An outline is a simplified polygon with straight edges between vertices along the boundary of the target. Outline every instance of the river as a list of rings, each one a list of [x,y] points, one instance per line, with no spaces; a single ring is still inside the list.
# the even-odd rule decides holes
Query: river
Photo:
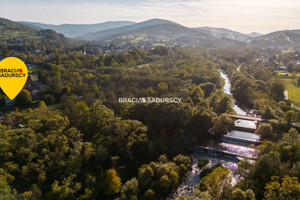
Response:
[[[186,177],[184,182],[180,184],[178,188],[166,199],[169,200],[173,200],[177,199],[181,196],[191,196],[194,192],[197,187],[200,180],[200,176],[201,170],[198,166],[199,159],[205,159],[210,160],[206,167],[212,166],[216,163],[220,163],[224,166],[230,169],[232,177],[232,185],[235,185],[240,179],[239,175],[235,173],[238,168],[237,161],[224,158],[208,156],[195,150],[191,157],[192,159],[192,164],[191,169],[187,172]],[[255,149],[245,146],[232,144],[223,142],[217,142],[214,140],[209,140],[202,144],[201,145],[230,152],[238,154],[242,156],[255,157],[256,153]],[[233,130],[229,132],[228,131],[227,135],[239,138],[258,140],[260,139],[259,135],[251,133],[240,131]],[[225,81],[224,89],[224,93],[228,94],[232,96],[231,90],[231,86],[230,81],[227,75],[222,71],[220,71],[220,75]],[[237,120],[234,125],[238,126],[256,128],[256,123],[252,121],[242,120]],[[235,112],[239,115],[247,115],[247,112],[238,106],[234,99],[234,104],[233,108]]]
[[[249,139],[258,140],[260,139],[259,135],[251,133],[233,130],[231,132],[227,133],[227,135],[235,137]],[[231,89],[231,84],[229,79],[227,75],[221,69],[220,73],[221,77],[225,80],[224,88],[224,93],[228,94],[232,96]],[[244,120],[237,120],[235,123],[236,127],[237,126],[252,128],[256,129],[256,123],[252,121]],[[233,110],[239,115],[247,115],[247,112],[238,106],[234,99],[234,101]]]

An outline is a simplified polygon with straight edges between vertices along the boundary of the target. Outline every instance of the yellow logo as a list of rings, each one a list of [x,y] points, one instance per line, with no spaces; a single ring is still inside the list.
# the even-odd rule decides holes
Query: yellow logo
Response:
[[[24,86],[27,80],[28,72],[27,68],[24,62],[21,60],[17,58],[13,57],[9,57],[4,59],[0,62],[0,86],[4,93],[12,100],[17,96]]]

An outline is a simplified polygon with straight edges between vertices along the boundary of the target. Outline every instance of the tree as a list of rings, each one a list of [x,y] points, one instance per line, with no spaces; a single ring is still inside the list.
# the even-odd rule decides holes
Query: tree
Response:
[[[221,115],[220,116],[213,119],[213,129],[215,134],[219,137],[220,137],[225,134],[229,132],[233,125],[233,121],[226,113]]]
[[[161,176],[161,177],[159,181],[159,185],[161,189],[160,192],[163,193],[167,193],[169,189],[170,183],[170,181],[168,175],[165,175]]]
[[[232,83],[233,85],[232,92],[235,98],[242,103],[248,106],[253,106],[253,100],[255,99],[254,86],[253,80],[245,77],[241,75],[238,75],[232,79],[238,79]]]
[[[71,124],[76,127],[80,130],[84,132],[88,133],[88,130],[90,130],[89,123],[89,109],[85,102],[83,101],[79,101],[74,105],[70,105],[71,109],[67,112]]]
[[[267,139],[271,139],[275,137],[275,134],[273,133],[273,129],[271,125],[269,124],[263,124],[259,125],[259,126],[255,132],[257,134],[261,136],[261,140]]]
[[[216,110],[216,112],[221,113],[226,113],[224,112],[228,111],[232,110],[233,102],[230,96],[228,95],[224,95],[219,99],[221,100],[217,101]]]
[[[168,86],[167,83],[163,82],[160,82],[157,86],[157,87],[160,92],[164,92],[168,90]]]
[[[28,105],[32,103],[32,98],[28,90],[24,89],[22,89],[20,93],[17,95],[16,100],[16,104],[21,107],[27,106]]]
[[[191,160],[188,156],[184,156],[180,154],[178,155],[177,156],[173,158],[173,160],[179,167],[180,165],[180,175],[183,175],[189,168],[191,164]]]
[[[76,193],[80,190],[81,186],[81,183],[77,183],[73,182],[73,181],[76,176],[75,174],[70,174],[68,178],[64,178],[61,185],[59,185],[59,183],[56,179],[54,182],[51,186],[52,187],[52,191],[51,194],[53,198],[58,199],[73,199]]]
[[[299,200],[300,198],[300,184],[297,177],[292,177],[286,176],[283,178],[281,184],[280,182],[280,178],[277,176],[272,176],[270,182],[266,184],[265,190],[266,189],[265,195],[266,199],[267,200],[288,200],[286,199],[293,200]]]
[[[152,51],[152,53],[156,55],[167,56],[169,53],[169,49],[167,47],[161,46],[156,46]]]
[[[87,199],[91,199],[92,195],[93,195],[93,191],[88,188],[85,188],[84,193],[83,195],[80,195],[79,199],[82,200]]]
[[[144,199],[147,200],[155,200],[156,199],[155,196],[155,192],[153,190],[149,189],[145,192]]]
[[[170,184],[172,188],[174,188],[178,185],[179,181],[179,176],[177,172],[173,170],[171,172],[170,170],[169,176],[170,180]]]
[[[13,192],[10,186],[7,182],[4,176],[0,175],[0,199],[7,200],[15,200],[17,199],[13,193]],[[0,170],[2,170],[1,168]]]
[[[236,200],[255,200],[255,196],[254,192],[250,189],[249,189],[245,191],[244,191],[239,188],[235,188],[232,192],[231,196],[232,195],[233,196],[229,199]]]
[[[149,183],[151,179],[154,175],[153,171],[151,167],[147,165],[143,165],[139,170],[139,183],[143,184],[141,185],[145,187]]]
[[[124,200],[137,199],[138,194],[139,190],[138,186],[138,182],[136,178],[132,178],[132,179],[126,182],[121,188],[121,199]]]
[[[247,189],[245,193],[246,193],[246,196],[247,200],[255,200],[256,199],[255,194],[251,189]]]
[[[191,95],[191,97],[194,103],[198,103],[201,102],[202,98],[203,100],[204,94],[204,93],[202,89],[200,88],[202,87],[197,86],[193,88]]]
[[[286,112],[285,115],[285,116],[288,122],[289,121],[290,122],[297,121],[297,118],[299,118],[298,113],[292,110],[290,110]]]
[[[235,200],[245,200],[246,199],[246,195],[245,192],[238,188],[237,188],[233,190],[232,193],[232,199]]]
[[[263,111],[262,116],[262,117],[266,119],[271,119],[275,118],[275,114],[273,109],[268,105],[266,106],[265,107]]]
[[[38,108],[42,110],[46,110],[47,108],[47,107],[44,101],[40,101],[38,105]]]
[[[56,102],[56,100],[54,96],[50,94],[45,94],[43,97],[44,101],[49,105],[57,103]]]
[[[215,84],[210,82],[208,82],[200,84],[201,89],[205,92],[205,97],[207,97],[212,93],[216,91],[216,86]]]
[[[300,161],[299,161],[295,163],[294,163],[292,167],[289,172],[290,175],[298,178],[299,181],[300,177]]]
[[[283,141],[287,142],[291,144],[298,144],[296,143],[300,144],[300,136],[298,132],[295,128],[291,128],[288,133],[284,134],[283,139]]]
[[[199,188],[201,192],[209,193],[208,194],[211,199],[228,199],[225,197],[229,197],[231,194],[231,189],[232,191],[230,172],[228,168],[222,166],[215,169],[209,174],[202,179],[199,184]]]
[[[285,89],[284,82],[280,80],[276,80],[276,81],[271,82],[270,87],[271,95],[273,95],[275,99],[275,100],[279,101],[284,99],[284,91]]]
[[[102,127],[104,127],[108,120],[109,119],[114,118],[114,115],[113,110],[109,109],[104,105],[103,106],[102,101],[98,100],[97,101],[93,103],[90,107],[90,127],[92,127],[91,132],[96,132],[100,131]]]
[[[104,193],[108,195],[109,196],[111,196],[120,192],[121,184],[121,180],[119,176],[118,176],[116,171],[114,170],[116,169],[108,169],[105,174],[105,177],[103,185],[104,191]]]
[[[262,198],[264,191],[265,184],[270,180],[272,176],[276,176],[280,174],[279,173],[281,163],[279,154],[276,152],[271,151],[271,152],[265,154],[259,157],[253,169],[250,170],[250,174],[252,178],[251,178],[253,182],[252,184],[255,192],[256,193],[258,198]]]

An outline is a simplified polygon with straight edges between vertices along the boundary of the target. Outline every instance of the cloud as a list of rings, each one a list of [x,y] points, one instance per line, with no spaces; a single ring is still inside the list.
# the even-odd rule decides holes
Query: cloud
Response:
[[[161,18],[171,20],[190,27],[205,26],[223,27],[243,32],[250,32],[255,31],[265,33],[280,29],[299,29],[300,19],[300,1],[288,0],[109,0],[89,0],[85,1],[73,0],[55,0],[51,1],[41,0],[13,0],[4,2],[0,0],[1,8],[1,17],[5,17],[13,20],[36,21],[58,24],[65,23],[96,23],[115,20],[124,20],[141,21],[153,18]]]

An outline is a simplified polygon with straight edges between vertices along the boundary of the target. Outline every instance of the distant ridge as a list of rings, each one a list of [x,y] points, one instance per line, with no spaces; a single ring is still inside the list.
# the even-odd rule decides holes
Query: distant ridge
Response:
[[[276,31],[265,35],[254,32],[247,34],[223,28],[205,27],[189,28],[168,20],[156,18],[137,23],[129,21],[109,21],[104,23],[92,24],[69,24],[55,25],[30,22],[25,22],[15,23],[15,27],[24,27],[20,29],[31,31],[45,29],[51,29],[66,36],[88,41],[95,41],[103,43],[112,43],[118,45],[144,45],[148,46],[155,45],[173,45],[180,44],[184,46],[188,45],[203,44],[239,44],[250,45],[270,48],[295,48],[300,49],[300,30],[288,30]],[[21,24],[26,26],[21,26]]]
[[[111,29],[107,30],[99,31],[91,33],[89,33],[80,37],[81,38],[87,39],[90,40],[97,40],[109,37],[113,35],[121,34],[122,33],[136,30],[147,27],[155,25],[166,24],[176,24],[176,23],[171,21],[155,18],[157,19],[153,19],[146,21],[142,21],[144,22],[137,23],[130,25],[125,26]]]
[[[277,31],[264,35],[257,37],[251,38],[251,43],[256,45],[268,47],[272,47],[289,48],[300,48],[300,30],[284,30],[280,31]]]
[[[27,26],[37,30],[42,29],[51,29],[59,33],[61,33],[68,37],[74,38],[79,36],[82,35],[92,32],[100,31],[114,28],[135,24],[135,22],[127,21],[110,21],[102,23],[92,24],[68,24],[56,25],[33,22],[30,22],[22,21],[18,23],[20,23]]]
[[[79,38],[92,41],[103,41],[109,43],[113,43],[118,45],[131,44],[157,44],[155,45],[164,44],[170,44],[174,45],[179,43],[184,45],[191,44],[197,41],[204,41],[204,39],[214,40],[214,38],[209,35],[204,34],[196,31],[192,29],[181,25],[171,21],[160,19],[152,19],[150,20],[122,27],[91,33],[85,35]]]
[[[221,39],[221,38],[225,38],[233,40],[242,41],[246,41],[250,38],[248,37],[255,37],[263,35],[258,33],[254,33],[246,34],[242,33],[223,28],[205,27],[196,27],[198,28],[193,28],[193,30],[211,35],[212,35],[216,38]]]

